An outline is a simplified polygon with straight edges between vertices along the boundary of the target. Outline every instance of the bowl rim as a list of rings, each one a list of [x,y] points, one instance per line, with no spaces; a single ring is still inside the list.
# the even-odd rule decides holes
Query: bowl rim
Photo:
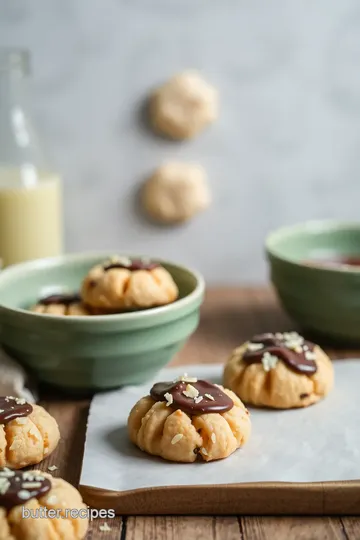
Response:
[[[92,251],[77,253],[64,254],[57,256],[37,259],[26,261],[9,266],[0,271],[0,282],[4,276],[17,272],[22,272],[28,267],[35,270],[55,266],[62,262],[70,262],[80,260],[91,260],[95,258],[108,258],[112,256],[108,253],[116,254],[120,257],[126,257],[132,259],[146,258],[163,264],[173,266],[194,276],[196,280],[196,285],[193,291],[189,294],[169,304],[136,311],[101,315],[82,316],[74,315],[67,317],[66,316],[32,312],[22,308],[16,308],[3,305],[0,301],[0,309],[16,314],[20,314],[34,320],[60,321],[65,324],[84,323],[95,324],[118,321],[129,322],[133,320],[146,319],[156,315],[164,314],[169,311],[180,310],[198,298],[201,297],[205,290],[205,280],[201,273],[187,266],[159,257],[154,256],[121,254],[120,250]]]
[[[305,233],[322,232],[340,230],[358,230],[360,235],[360,222],[354,221],[345,221],[330,219],[322,219],[317,220],[309,220],[278,228],[272,231],[266,236],[265,243],[265,248],[268,255],[283,261],[294,266],[315,272],[326,272],[334,274],[344,273],[344,271],[348,274],[360,274],[360,267],[358,267],[344,263],[340,263],[335,266],[312,266],[308,265],[303,262],[292,259],[282,254],[276,249],[275,244],[280,238],[286,236],[290,237],[295,233],[302,231]]]

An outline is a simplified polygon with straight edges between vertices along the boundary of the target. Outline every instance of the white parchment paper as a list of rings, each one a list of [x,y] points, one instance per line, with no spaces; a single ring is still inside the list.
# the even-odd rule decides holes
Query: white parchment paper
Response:
[[[351,480],[360,479],[360,360],[343,360],[335,362],[335,388],[327,398],[314,406],[303,409],[283,411],[250,409],[253,432],[250,440],[245,446],[226,459],[209,463],[177,464],[153,457],[141,451],[128,441],[126,425],[129,412],[137,400],[148,393],[153,381],[143,386],[131,387],[96,396],[91,405],[81,479],[80,484],[115,491],[123,491],[147,487],[179,485],[222,484],[271,481],[304,482]],[[187,371],[189,375],[220,383],[223,365],[200,365],[162,370],[155,380],[171,380]]]

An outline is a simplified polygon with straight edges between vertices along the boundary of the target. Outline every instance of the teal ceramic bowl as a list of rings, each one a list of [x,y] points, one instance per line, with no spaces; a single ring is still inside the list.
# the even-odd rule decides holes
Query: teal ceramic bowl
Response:
[[[42,296],[61,291],[78,291],[83,278],[92,266],[108,258],[109,254],[79,254],[32,261],[8,267],[0,273],[0,340],[6,351],[34,373],[40,382],[51,384],[69,391],[77,392],[105,390],[127,384],[137,384],[146,382],[171,360],[198,326],[199,310],[204,294],[204,280],[198,273],[169,262],[153,259],[164,265],[172,275],[179,288],[180,296],[178,300],[169,305],[141,311],[111,315],[83,317],[75,316],[70,317],[38,314],[27,311],[27,307],[35,303]]]
[[[329,221],[316,221],[279,229],[268,236],[266,243],[266,249],[271,271],[271,279],[283,306],[292,318],[303,328],[342,341],[360,343],[360,267],[342,262],[349,258],[357,258],[360,265],[360,223],[345,223]]]

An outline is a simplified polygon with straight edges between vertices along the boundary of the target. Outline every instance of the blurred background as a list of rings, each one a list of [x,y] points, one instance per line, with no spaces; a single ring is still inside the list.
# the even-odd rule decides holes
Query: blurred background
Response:
[[[66,251],[105,249],[162,256],[199,268],[210,284],[264,282],[267,278],[262,243],[268,232],[281,225],[318,218],[358,220],[360,193],[360,4],[355,0],[251,0],[60,0],[0,0],[0,46],[27,47],[32,54],[32,95],[36,121],[45,144],[64,180],[66,241]],[[175,143],[157,138],[144,126],[142,115],[144,101],[152,89],[176,73],[189,68],[197,69],[219,90],[221,105],[219,120],[191,142]],[[151,225],[137,212],[136,195],[145,177],[167,158],[199,162],[206,168],[213,197],[213,205],[187,225],[168,228]]]

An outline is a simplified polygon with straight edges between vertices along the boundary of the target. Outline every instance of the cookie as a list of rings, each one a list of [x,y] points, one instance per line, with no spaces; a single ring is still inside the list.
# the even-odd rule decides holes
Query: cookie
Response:
[[[155,384],[151,389],[150,394],[137,402],[131,411],[128,420],[128,431],[130,440],[142,450],[150,454],[158,456],[170,461],[190,463],[198,459],[208,462],[214,460],[226,458],[237,449],[244,445],[250,436],[251,426],[249,413],[240,400],[233,392],[222,387],[196,378],[190,378],[185,375],[176,381]]]
[[[157,222],[165,224],[175,224],[188,221],[201,212],[208,208],[211,203],[211,196],[207,181],[206,173],[202,167],[194,164],[177,162],[169,162],[156,169],[152,175],[144,184],[141,194],[142,205],[145,212],[151,219]]]
[[[46,457],[51,454],[58,444],[60,436],[58,425],[54,418],[42,407],[38,405],[28,403],[23,399],[10,396],[0,397],[0,467],[9,467],[13,469],[17,469],[40,463]]]
[[[31,307],[30,310],[37,313],[57,315],[78,316],[86,316],[91,314],[82,303],[79,294],[53,294],[39,300],[37,304]]]
[[[198,72],[194,71],[187,71],[178,74],[154,91],[149,100],[149,117],[151,125],[156,132],[175,140],[190,139],[199,133],[208,125],[215,121],[218,115],[218,93],[216,89],[204,80]]]
[[[48,474],[40,471],[13,471],[3,467],[0,471],[0,540],[54,540],[62,538],[68,540],[81,540],[85,537],[88,526],[87,507],[83,502],[79,492],[70,484],[59,478],[55,478]]]
[[[260,406],[282,409],[305,407],[314,404],[326,396],[333,387],[334,379],[334,372],[332,362],[323,350],[317,345],[306,340],[295,332],[273,334],[269,333],[256,336],[233,351],[225,367],[223,381],[225,385],[233,390],[245,403]]]
[[[160,306],[171,303],[178,298],[178,288],[169,272],[158,263],[141,260],[133,260],[115,257],[110,260],[93,267],[83,281],[81,294],[84,302],[96,314],[116,313],[122,311]]]

